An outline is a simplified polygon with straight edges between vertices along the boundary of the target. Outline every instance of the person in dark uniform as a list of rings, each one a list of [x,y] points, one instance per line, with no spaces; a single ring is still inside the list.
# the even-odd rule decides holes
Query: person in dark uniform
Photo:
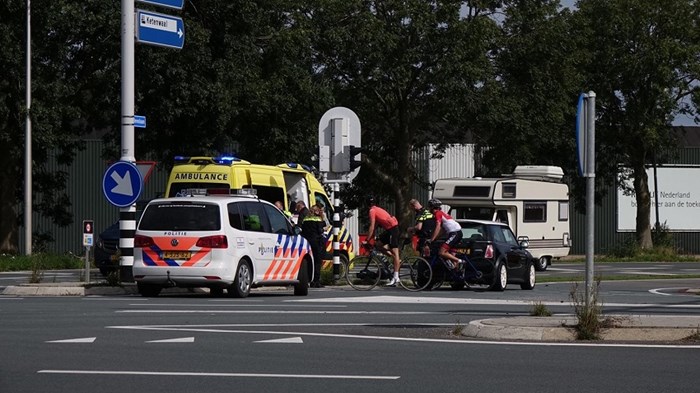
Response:
[[[415,213],[415,225],[409,229],[411,234],[415,234],[418,238],[417,250],[422,253],[426,240],[430,238],[435,228],[436,223],[433,215],[429,210],[422,206],[420,202],[415,199],[410,199],[409,204]]]
[[[313,269],[313,279],[309,286],[312,288],[322,288],[323,286],[320,281],[321,272],[321,268],[323,260],[323,249],[325,244],[324,239],[324,230],[325,224],[322,216],[323,212],[321,207],[318,205],[314,205],[309,209],[309,213],[305,215],[301,224],[302,234],[310,244],[312,254],[314,262]]]
[[[300,200],[296,202],[295,211],[296,209],[297,219],[297,225],[301,225],[303,222],[305,217],[309,214],[309,210],[306,206],[305,202]]]

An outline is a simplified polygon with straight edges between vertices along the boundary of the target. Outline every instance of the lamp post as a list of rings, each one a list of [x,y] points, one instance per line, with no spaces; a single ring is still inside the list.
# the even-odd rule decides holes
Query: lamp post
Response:
[[[25,189],[24,202],[25,206],[24,217],[25,241],[25,255],[31,255],[32,251],[32,149],[31,126],[31,32],[31,0],[27,0],[27,22],[26,65],[26,95],[25,148]]]

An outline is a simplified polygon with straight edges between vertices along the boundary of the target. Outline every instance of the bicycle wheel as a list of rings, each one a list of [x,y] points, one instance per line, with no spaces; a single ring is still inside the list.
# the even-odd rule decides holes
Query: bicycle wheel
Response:
[[[357,256],[351,260],[345,271],[345,276],[347,281],[350,286],[357,290],[369,290],[375,287],[379,282],[381,278],[381,269],[378,260],[369,256]]]
[[[432,270],[430,265],[426,260],[421,257],[415,256],[410,256],[404,258],[401,262],[399,273],[400,285],[407,290],[412,291],[419,291],[424,289],[430,285],[432,278]]]
[[[428,288],[430,290],[434,290],[440,288],[447,278],[447,274],[446,270],[442,264],[442,263],[439,259],[434,267],[433,265],[432,275],[432,279],[430,284]]]

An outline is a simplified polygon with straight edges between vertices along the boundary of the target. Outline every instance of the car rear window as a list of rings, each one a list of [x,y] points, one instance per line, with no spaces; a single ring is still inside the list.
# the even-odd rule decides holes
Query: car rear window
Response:
[[[215,204],[195,203],[163,203],[149,205],[144,212],[139,223],[139,230],[190,231],[206,231],[219,230],[221,226],[219,210],[219,206]]]

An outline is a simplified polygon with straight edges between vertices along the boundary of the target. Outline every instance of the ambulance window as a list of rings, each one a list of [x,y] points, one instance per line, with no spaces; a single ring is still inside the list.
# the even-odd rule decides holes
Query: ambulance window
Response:
[[[228,212],[229,224],[234,228],[239,230],[243,230],[242,218],[241,213],[239,207],[240,204],[234,203],[230,203],[228,206]]]
[[[324,217],[327,222],[331,222],[333,215],[333,206],[328,199],[327,197],[322,194],[316,193],[315,196],[316,204],[318,204],[322,206],[324,213]]]
[[[524,207],[523,222],[547,222],[546,211],[546,202],[531,202],[529,203],[524,203]]]
[[[285,201],[285,193],[284,189],[279,187],[263,186],[256,185],[252,186],[246,185],[242,188],[254,188],[256,191],[258,197],[263,200],[273,203],[276,201]]]
[[[186,190],[195,189],[225,189],[229,188],[229,183],[215,183],[193,182],[189,183],[183,182],[171,183],[169,192],[168,197],[188,196],[190,195],[181,193]]]
[[[247,231],[262,232],[270,232],[270,227],[269,222],[264,210],[264,204],[257,202],[246,202],[240,204],[243,222],[243,229]]]
[[[263,204],[269,219],[272,233],[290,235],[291,233],[288,222],[284,215],[275,207],[265,204]]]

